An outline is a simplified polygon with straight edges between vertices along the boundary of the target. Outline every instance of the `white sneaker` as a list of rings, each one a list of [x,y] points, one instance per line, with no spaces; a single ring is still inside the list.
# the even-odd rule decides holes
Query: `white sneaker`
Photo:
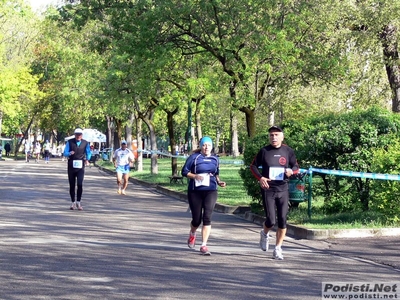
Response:
[[[269,235],[264,233],[264,232],[262,229],[260,232],[260,239],[259,243],[261,250],[266,251],[269,249]]]
[[[70,210],[75,210],[76,208],[76,203],[74,202],[73,201],[70,207]]]
[[[276,249],[273,251],[273,255],[274,259],[283,260],[284,258],[282,253],[282,249]]]

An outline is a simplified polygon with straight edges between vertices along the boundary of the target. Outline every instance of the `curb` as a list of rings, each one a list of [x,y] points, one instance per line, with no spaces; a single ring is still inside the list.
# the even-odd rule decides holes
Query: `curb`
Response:
[[[400,228],[358,229],[309,229],[302,226],[287,224],[287,235],[297,239],[320,240],[339,238],[358,238],[382,236],[400,236]],[[248,221],[262,226],[265,221],[265,217],[252,213],[249,206],[232,206],[216,203],[214,211],[226,214],[234,214]],[[142,181],[135,178],[129,178],[129,181],[135,184],[154,189],[160,193],[174,198],[187,203],[187,195],[184,193],[173,191],[158,185]],[[94,165],[99,169],[111,175],[115,175],[115,171],[108,170],[100,166]]]
[[[287,235],[297,239],[320,240],[332,239],[345,238],[361,238],[383,236],[400,236],[400,228],[386,228],[372,229],[374,228],[366,229],[311,229],[296,225],[287,224]],[[249,221],[253,222],[262,226],[266,218],[250,212],[245,212],[244,218]]]

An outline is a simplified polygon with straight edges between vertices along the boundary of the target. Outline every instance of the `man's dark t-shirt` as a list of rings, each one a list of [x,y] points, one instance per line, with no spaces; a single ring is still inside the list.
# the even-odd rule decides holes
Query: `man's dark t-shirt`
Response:
[[[250,166],[250,169],[256,179],[258,180],[262,177],[273,179],[267,183],[270,185],[269,191],[283,191],[288,189],[288,179],[286,176],[281,174],[288,168],[292,169],[294,174],[298,173],[299,169],[295,155],[293,149],[283,143],[280,148],[276,148],[271,145],[266,146],[260,149]],[[258,168],[261,166],[262,168],[261,173]]]

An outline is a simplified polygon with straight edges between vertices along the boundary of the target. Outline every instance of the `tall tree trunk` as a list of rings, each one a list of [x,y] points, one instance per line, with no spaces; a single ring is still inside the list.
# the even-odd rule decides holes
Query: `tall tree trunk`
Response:
[[[254,137],[256,133],[255,122],[255,113],[254,109],[251,109],[247,107],[241,107],[239,110],[244,113],[245,113],[246,121],[246,125],[248,137]]]
[[[221,132],[219,128],[217,128],[216,133],[216,139],[214,149],[215,153],[218,154],[219,152],[219,147],[221,135]]]
[[[122,135],[123,128],[122,123],[122,121],[118,119],[114,119],[115,129],[114,134],[114,138],[113,149],[114,151],[120,147],[120,144],[122,140],[123,139],[125,138]]]
[[[231,124],[230,122],[231,130],[231,153],[234,158],[238,157],[239,156],[238,141],[238,122],[237,117],[234,112],[235,111],[231,110]]]
[[[28,134],[33,122],[36,115],[36,113],[32,116],[31,120],[30,120],[28,125],[26,129],[23,134],[23,138],[17,143],[16,147],[14,147],[14,156],[17,156],[18,150],[21,146],[23,140],[27,141],[26,140],[28,139],[29,141],[29,134]]]
[[[63,142],[65,137],[65,133],[61,133],[57,130],[59,129],[56,129],[52,131],[52,136],[54,137],[56,145],[58,145]]]
[[[142,123],[143,123],[142,119],[138,118],[136,118],[136,130],[137,146],[138,150],[142,150],[143,148],[143,143],[142,138],[143,134],[142,131]],[[143,157],[142,153],[138,151],[138,156],[136,164],[136,169],[139,171],[143,171]]]
[[[237,80],[231,80],[229,88],[230,97],[232,102],[232,107],[230,110],[230,123],[231,145],[231,153],[234,158],[235,158],[239,155],[238,144],[238,130],[237,128],[238,124],[237,117],[234,112],[232,108],[236,108],[237,110],[237,107],[235,107],[236,99],[236,86],[238,82]]]
[[[191,152],[196,149],[197,149],[198,145],[199,147],[199,142],[195,137],[195,132],[193,127],[191,130],[191,137],[192,135],[191,143],[191,147],[190,151],[191,149],[190,153]]]
[[[270,111],[268,115],[268,125],[274,125],[275,123],[275,113],[274,111]]]
[[[196,126],[195,124],[196,131],[195,136],[193,139],[194,144],[198,144],[198,142],[202,137],[203,136],[202,132],[201,121],[200,110],[196,104],[195,116],[195,120]]]
[[[178,108],[174,109],[176,110],[170,111],[166,111],[167,115],[167,125],[168,135],[170,143],[171,150],[172,154],[175,148],[176,142],[174,130],[174,115],[178,112]],[[177,159],[174,155],[171,158],[171,163],[172,175],[177,175],[178,173]]]
[[[106,148],[113,144],[113,135],[114,137],[113,128],[114,130],[113,118],[109,116],[106,116],[107,121],[107,125],[106,142]]]
[[[129,150],[130,149],[132,149],[133,131],[132,129],[135,123],[135,116],[133,112],[130,115],[129,120],[129,122],[125,127],[126,140],[128,145]]]
[[[400,112],[400,73],[399,56],[397,38],[397,27],[393,25],[386,25],[382,31],[380,36],[383,47],[383,55],[384,53],[386,71],[392,93],[392,112]]]
[[[128,148],[133,151],[133,129],[135,122],[136,119],[134,114],[135,113],[131,112],[129,117],[129,121],[127,125],[125,126],[125,130],[127,145]],[[136,146],[137,148],[137,144],[136,142]],[[136,153],[133,154],[137,154],[137,151]],[[137,160],[136,161],[137,163]]]
[[[236,105],[237,102],[236,87],[241,81],[243,84],[244,77],[242,72],[237,72],[232,69],[226,64],[226,60],[220,57],[220,62],[222,63],[225,74],[226,72],[231,78],[229,88],[229,93],[232,105],[236,109],[246,114],[246,123],[247,133],[249,137],[255,136],[255,122],[254,109],[250,109],[246,107],[240,107]],[[239,155],[238,147],[237,145],[236,149],[232,149],[232,155]],[[232,147],[238,144],[237,134],[236,133],[236,140],[232,140]],[[246,66],[242,63],[243,71],[246,69]],[[255,100],[258,101],[260,97],[256,97]],[[235,135],[231,134],[234,139]],[[236,127],[237,125],[237,119],[236,121]],[[250,112],[254,112],[251,114]]]
[[[108,120],[108,128],[107,132],[108,136],[108,147],[105,148],[110,148],[115,147],[114,146],[115,134],[116,127],[115,120],[113,117],[109,117]],[[111,162],[112,158],[113,152],[116,149],[114,148],[113,149],[113,151],[112,150],[108,158]]]
[[[158,174],[158,163],[157,158],[158,160],[157,147],[155,130],[154,126],[153,121],[155,109],[158,105],[158,103],[157,99],[150,99],[149,105],[146,109],[145,113],[141,112],[140,107],[140,105],[138,99],[134,98],[134,100],[135,108],[138,114],[138,117],[142,119],[145,124],[146,124],[149,130],[150,136],[151,159],[151,174]]]
[[[152,120],[154,113],[151,118],[152,119],[147,120],[147,124],[149,129],[150,136],[151,150],[151,174],[158,174],[158,155],[156,152],[158,151],[156,137],[155,128]]]
[[[202,96],[192,99],[193,102],[195,102],[195,122],[196,132],[195,137],[191,140],[193,141],[193,145],[198,145],[198,141],[202,138],[203,134],[202,135],[201,118],[201,108],[200,106],[201,102],[205,97],[205,95],[202,95]]]
[[[192,149],[193,136],[192,131],[193,127],[192,114],[192,105],[191,101],[188,102],[187,119],[187,127],[185,135],[185,143],[187,146],[187,151],[190,152],[191,152],[193,148]]]

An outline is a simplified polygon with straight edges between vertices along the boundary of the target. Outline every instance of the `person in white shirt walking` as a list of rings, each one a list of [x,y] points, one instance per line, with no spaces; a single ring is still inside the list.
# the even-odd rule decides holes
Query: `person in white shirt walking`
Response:
[[[31,155],[32,147],[31,143],[28,141],[26,141],[25,144],[25,158],[27,163],[28,163]]]
[[[41,146],[39,141],[38,140],[35,144],[35,150],[34,148],[35,154],[35,162],[38,163],[39,163],[41,151]]]
[[[117,176],[118,194],[126,195],[126,190],[128,183],[130,173],[130,169],[135,159],[133,152],[127,148],[127,143],[124,139],[121,143],[121,147],[117,149],[114,153],[113,158],[113,162],[116,169]]]
[[[50,162],[49,161],[50,155],[51,145],[47,139],[44,145],[44,154],[45,162],[46,164]]]

